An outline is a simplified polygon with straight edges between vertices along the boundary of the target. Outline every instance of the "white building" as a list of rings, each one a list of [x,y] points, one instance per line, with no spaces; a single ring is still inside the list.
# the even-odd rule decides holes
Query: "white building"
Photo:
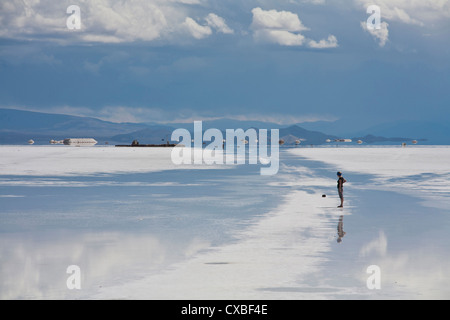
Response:
[[[68,139],[64,139],[63,143],[65,144],[63,145],[78,146],[93,146],[97,144],[97,142],[95,139],[91,138],[70,138]]]

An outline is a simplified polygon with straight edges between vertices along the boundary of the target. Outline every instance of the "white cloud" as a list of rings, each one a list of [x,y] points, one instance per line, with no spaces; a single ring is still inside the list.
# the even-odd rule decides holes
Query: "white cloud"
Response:
[[[138,40],[149,41],[155,40],[163,36],[176,21],[171,19],[175,16],[176,11],[169,7],[163,7],[156,1],[134,1],[120,2],[112,0],[104,0],[102,1],[91,1],[86,3],[85,13],[82,17],[86,27],[84,31],[88,34],[93,33],[98,36],[113,36],[122,41],[134,41]]]
[[[266,11],[258,7],[252,10],[253,16],[253,20],[251,26],[254,38],[257,42],[268,43],[273,43],[286,46],[299,46],[303,45],[305,38],[300,32],[308,29],[303,25],[298,16],[299,15],[286,11],[282,11],[270,10]]]
[[[395,289],[397,295],[399,287],[405,293],[410,294],[410,296],[420,296],[421,299],[438,299],[442,298],[442,293],[448,289],[447,272],[450,266],[450,262],[447,255],[439,251],[439,249],[430,251],[429,248],[422,246],[415,246],[397,251],[388,250],[388,239],[384,232],[380,231],[378,237],[366,244],[362,246],[359,253],[361,258],[367,260],[367,266],[373,261],[382,270],[382,283],[389,284],[398,284]],[[358,272],[356,278],[364,283],[367,280],[368,274]]]
[[[407,24],[424,26],[439,20],[450,18],[450,1],[446,0],[354,0],[359,7],[366,8],[370,5],[377,5],[380,7],[382,20],[395,21]]]
[[[254,113],[242,114],[219,114],[215,115],[210,113],[206,114],[189,109],[175,110],[168,110],[167,108],[149,107],[111,106],[105,106],[98,109],[94,109],[86,107],[75,107],[66,105],[41,108],[43,107],[5,106],[0,106],[0,108],[49,113],[86,117],[90,117],[112,122],[121,123],[125,122],[132,123],[149,123],[151,122],[164,124],[177,123],[192,123],[195,121],[207,121],[225,119],[244,121],[257,121],[275,123],[281,125],[288,125],[311,122],[322,121],[327,121],[332,122],[338,120],[338,117],[327,114],[322,114],[318,115],[312,114],[299,115],[275,113],[267,114]]]
[[[56,1],[48,0],[12,0],[0,2],[0,37],[20,39],[32,39],[36,38],[64,42],[94,42],[113,43],[143,41],[176,41],[184,37],[186,29],[196,39],[201,39],[212,34],[212,29],[222,33],[233,33],[232,29],[227,26],[224,19],[212,13],[205,18],[207,25],[201,25],[188,16],[202,5],[205,0],[98,0],[94,1],[84,0],[77,1],[81,14],[81,30],[68,30],[66,22],[70,15],[66,13],[66,8],[74,2],[69,0]]]
[[[303,35],[290,32],[285,30],[280,30],[263,29],[259,30],[254,30],[254,39],[259,42],[273,43],[285,46],[299,46],[303,45],[305,38]]]
[[[270,10],[266,11],[258,7],[252,10],[253,15],[253,19],[251,27],[254,30],[268,29],[273,30],[279,30],[293,32],[298,32],[308,30],[302,23],[299,18],[298,15],[291,12],[286,11],[282,11]]]
[[[314,41],[315,40],[310,40],[308,44],[309,47],[314,48],[320,49],[327,48],[333,48],[338,47],[338,43],[337,38],[333,35],[331,35],[327,38],[329,39],[323,39],[318,42]]]
[[[206,25],[202,25],[197,22],[193,19],[189,17],[186,18],[182,26],[190,35],[196,39],[202,39],[208,37],[213,34],[213,29],[220,33],[228,34],[232,34],[235,32],[230,28],[228,26],[223,18],[211,12],[205,19]]]
[[[209,114],[204,114],[188,109],[170,111],[165,109],[157,108],[146,108],[117,106],[107,106],[95,112],[95,117],[112,122],[132,122],[136,123],[143,122],[170,123],[192,123],[195,121],[207,121],[225,119],[244,121],[257,121],[275,123],[281,125],[290,125],[300,123],[323,121],[335,121],[339,119],[331,115],[316,115],[312,114],[306,115],[278,114],[226,114],[217,115]],[[89,112],[80,108],[83,113],[92,116],[94,111]],[[72,109],[72,114],[75,109]]]
[[[202,39],[211,35],[212,31],[211,27],[207,26],[203,26],[197,23],[196,21],[189,17],[187,17],[183,25],[186,29],[190,35],[197,39]]]
[[[36,35],[43,36],[47,39],[57,39],[61,41],[70,41],[74,40],[104,42],[123,42],[139,40],[150,41],[160,38],[165,33],[175,24],[182,14],[181,6],[174,3],[163,4],[161,0],[134,0],[130,1],[106,0],[91,1],[83,0],[78,1],[81,13],[81,29],[76,31],[67,29],[66,22],[69,16],[66,12],[67,7],[73,4],[73,1],[60,1],[56,4],[50,0],[32,0],[26,1],[12,0],[12,2],[0,4],[0,16],[3,22],[1,36],[16,38],[31,38]]]
[[[9,1],[4,1],[0,2],[0,15],[2,24],[0,30],[0,36],[6,37],[18,34],[28,35],[36,33],[41,33],[46,31],[53,32],[60,30],[65,26],[65,7],[62,15],[59,17],[55,15],[55,9],[50,8],[50,6],[43,4],[38,1],[26,1],[13,0]]]
[[[362,9],[366,9],[371,5],[376,5],[380,7],[381,15],[381,29],[376,29],[372,30],[367,28],[366,21],[362,21],[361,24],[362,28],[373,36],[378,42],[381,47],[385,46],[389,39],[389,22],[395,22],[410,25],[425,27],[433,27],[437,22],[447,20],[450,18],[450,1],[446,0],[354,0],[355,4]]]
[[[71,0],[61,0],[56,2],[52,0],[9,0],[0,2],[0,37],[19,39],[39,39],[66,42],[95,42],[114,43],[140,41],[177,41],[184,38],[186,29],[192,33],[194,39],[202,39],[215,33],[233,34],[234,30],[229,27],[223,18],[212,12],[204,18],[203,14],[209,0],[98,0],[94,1],[84,0],[74,1],[81,9],[81,30],[67,30],[66,21],[69,16],[66,12],[67,7],[75,3]],[[257,40],[290,46],[309,45],[316,48],[333,47],[334,43],[327,38],[319,41],[304,39],[304,32],[308,30],[304,25],[297,14],[289,11],[265,10],[258,7],[252,10],[253,18],[250,28]],[[412,25],[433,27],[436,22],[450,19],[450,0],[353,0],[354,5],[363,10],[373,4],[381,7],[382,21],[397,22]],[[315,5],[323,5],[326,0],[286,0],[285,3],[305,3]],[[278,2],[271,0],[261,2],[275,7]],[[229,3],[225,1],[220,4],[225,6]],[[202,17],[194,19],[187,17]]]
[[[271,10],[266,11],[258,7],[252,10],[253,16],[251,27],[254,39],[258,42],[267,43],[271,43],[286,46],[301,46],[306,43],[312,48],[322,49],[327,48],[333,48],[338,46],[337,38],[331,34],[328,39],[317,41],[306,38],[301,32],[309,29],[302,23],[297,14],[291,12]]]
[[[225,19],[213,13],[210,13],[205,19],[208,25],[209,26],[213,28],[218,32],[226,34],[232,34],[235,32],[226,24]]]
[[[387,22],[383,21],[380,25],[381,29],[369,29],[367,26],[367,22],[361,22],[361,27],[366,31],[371,34],[374,38],[378,40],[378,43],[380,47],[384,47],[387,42],[389,39],[389,32],[388,28],[389,24]]]
[[[326,0],[304,0],[301,2],[309,3],[317,5],[321,5],[325,4]]]

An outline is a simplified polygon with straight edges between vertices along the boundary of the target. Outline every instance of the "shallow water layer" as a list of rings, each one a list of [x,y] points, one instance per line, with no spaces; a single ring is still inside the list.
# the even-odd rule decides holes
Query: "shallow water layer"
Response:
[[[0,242],[1,276],[0,297],[4,299],[17,298],[69,298],[88,297],[106,284],[116,284],[167,268],[175,262],[189,258],[200,250],[206,250],[232,240],[232,232],[243,227],[253,218],[269,211],[276,206],[278,197],[258,173],[258,168],[241,166],[230,170],[217,170],[213,168],[205,170],[171,170],[137,173],[115,173],[80,176],[18,176],[14,175],[0,176],[0,201],[1,207]],[[66,270],[69,265],[78,265],[83,272],[83,290],[68,291],[66,284],[67,275]]]
[[[450,297],[448,278],[450,246],[444,240],[450,229],[448,209],[426,205],[426,199],[417,195],[417,188],[411,188],[410,178],[404,176],[382,179],[372,173],[346,171],[345,208],[339,210],[334,176],[341,164],[326,162],[335,150],[330,149],[322,161],[303,155],[282,151],[280,173],[274,177],[261,177],[257,166],[235,166],[226,170],[185,168],[148,172],[94,173],[65,176],[59,175],[0,175],[0,230],[0,298],[5,299],[106,299],[113,298],[136,299],[209,298],[304,299],[374,299],[431,298],[446,299]],[[71,275],[66,269],[72,265],[79,266],[81,273],[81,289],[69,290],[67,281]],[[381,288],[368,289],[368,266],[379,266]],[[423,175],[415,173],[414,182],[429,179],[429,174]],[[444,187],[436,196],[445,201],[448,194]],[[439,179],[447,179],[439,170]]]

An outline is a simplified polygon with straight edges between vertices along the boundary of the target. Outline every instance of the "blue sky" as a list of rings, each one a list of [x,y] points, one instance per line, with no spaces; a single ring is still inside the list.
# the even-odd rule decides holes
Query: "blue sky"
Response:
[[[322,120],[350,120],[365,126],[402,119],[411,120],[450,120],[450,1],[361,0],[245,1],[217,0],[120,0],[8,1],[0,3],[0,107],[88,116],[119,122],[153,122],[206,120],[226,117],[242,120],[261,120],[288,124]],[[369,16],[365,10],[371,3],[381,7],[382,30],[371,31],[364,27]],[[66,25],[69,15],[65,12],[69,5],[78,5],[81,10],[81,30],[69,30]]]

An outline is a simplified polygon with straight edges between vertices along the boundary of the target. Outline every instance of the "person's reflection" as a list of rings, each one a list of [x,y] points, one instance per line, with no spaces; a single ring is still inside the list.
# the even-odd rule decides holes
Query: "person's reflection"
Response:
[[[337,242],[340,243],[342,242],[342,238],[345,236],[346,232],[344,232],[343,227],[343,215],[341,215],[339,219],[338,225],[337,228],[337,233],[338,235]]]

